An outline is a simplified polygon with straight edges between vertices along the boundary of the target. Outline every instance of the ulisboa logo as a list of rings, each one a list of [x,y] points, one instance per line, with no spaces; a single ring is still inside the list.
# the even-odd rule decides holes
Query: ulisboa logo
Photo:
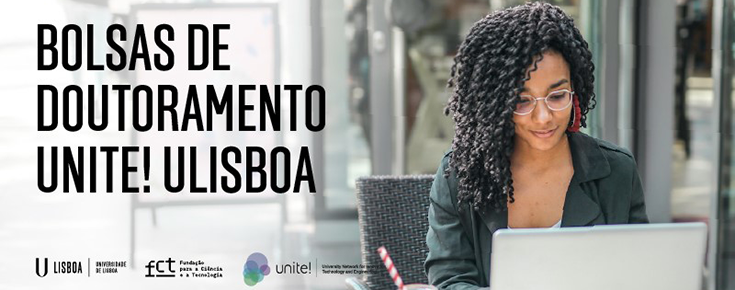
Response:
[[[243,271],[244,282],[249,286],[253,286],[262,281],[270,272],[270,268],[268,264],[267,258],[262,253],[256,252],[250,255],[247,259],[246,263],[244,264]]]
[[[41,271],[40,258],[36,258],[36,272],[37,276],[41,277],[45,277],[48,273],[48,258],[44,258],[43,267],[43,271],[42,271]],[[42,272],[43,272],[43,274],[41,273]]]

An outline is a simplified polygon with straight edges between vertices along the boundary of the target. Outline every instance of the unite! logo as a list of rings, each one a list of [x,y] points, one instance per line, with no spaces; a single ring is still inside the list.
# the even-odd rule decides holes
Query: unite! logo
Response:
[[[262,281],[270,272],[270,268],[268,264],[267,258],[263,254],[258,252],[254,252],[248,257],[246,262],[243,268],[243,276],[245,284],[249,286],[253,286]]]
[[[36,258],[35,261],[35,269],[37,276],[41,277],[45,277],[48,273],[48,258],[44,258],[43,270],[43,274],[41,274],[42,270],[41,272],[40,258]]]

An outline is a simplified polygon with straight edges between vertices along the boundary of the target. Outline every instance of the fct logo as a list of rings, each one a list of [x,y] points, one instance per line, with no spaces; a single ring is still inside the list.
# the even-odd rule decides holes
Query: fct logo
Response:
[[[268,264],[267,258],[262,254],[258,252],[254,252],[248,257],[243,269],[243,275],[245,284],[249,286],[253,286],[262,281],[270,272],[270,268]]]
[[[174,271],[172,265],[175,261],[170,258],[166,260],[152,260],[144,267],[148,269],[146,276],[144,277],[175,277]],[[168,269],[164,268],[161,264],[168,264]],[[154,275],[153,270],[155,268],[156,273]]]

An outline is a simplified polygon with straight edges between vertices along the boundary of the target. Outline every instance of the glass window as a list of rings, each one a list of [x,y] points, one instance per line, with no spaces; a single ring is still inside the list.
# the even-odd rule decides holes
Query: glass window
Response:
[[[710,214],[710,195],[713,191],[711,177],[714,173],[715,165],[710,155],[716,147],[712,126],[713,102],[714,98],[713,89],[711,52],[712,20],[711,6],[705,1],[680,1],[677,7],[676,62],[675,70],[674,121],[675,135],[672,178],[671,212],[672,220],[676,222],[698,221],[707,222]]]
[[[368,32],[367,27],[368,13],[366,0],[346,0],[342,1],[322,1],[322,59],[321,63],[324,89],[329,93],[326,109],[326,126],[323,132],[323,145],[324,163],[322,168],[327,169],[323,175],[325,179],[323,197],[318,197],[316,201],[323,200],[324,209],[317,208],[317,215],[337,211],[356,210],[355,187],[355,178],[371,174],[369,101],[370,91],[369,83],[370,61],[368,50]]]
[[[735,119],[735,86],[733,82],[735,78],[735,5],[730,1],[725,1],[724,6],[722,33],[723,46],[729,46],[729,53],[723,53],[722,87],[721,114],[721,124],[719,169],[720,187],[717,191],[720,195],[718,199],[718,210],[716,218],[719,222],[717,234],[718,239],[716,261],[717,259],[716,289],[735,290],[735,167]],[[716,229],[711,226],[711,230]]]

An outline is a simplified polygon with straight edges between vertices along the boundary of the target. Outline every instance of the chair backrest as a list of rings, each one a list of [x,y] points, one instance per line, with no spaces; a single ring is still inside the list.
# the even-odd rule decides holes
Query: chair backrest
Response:
[[[356,182],[361,240],[362,261],[367,267],[368,271],[364,279],[369,289],[394,289],[395,285],[385,269],[377,250],[381,246],[385,246],[405,284],[416,283],[429,283],[424,271],[423,263],[428,253],[425,239],[428,228],[429,193],[434,177],[433,175],[414,175],[412,176],[372,176],[359,178]]]

